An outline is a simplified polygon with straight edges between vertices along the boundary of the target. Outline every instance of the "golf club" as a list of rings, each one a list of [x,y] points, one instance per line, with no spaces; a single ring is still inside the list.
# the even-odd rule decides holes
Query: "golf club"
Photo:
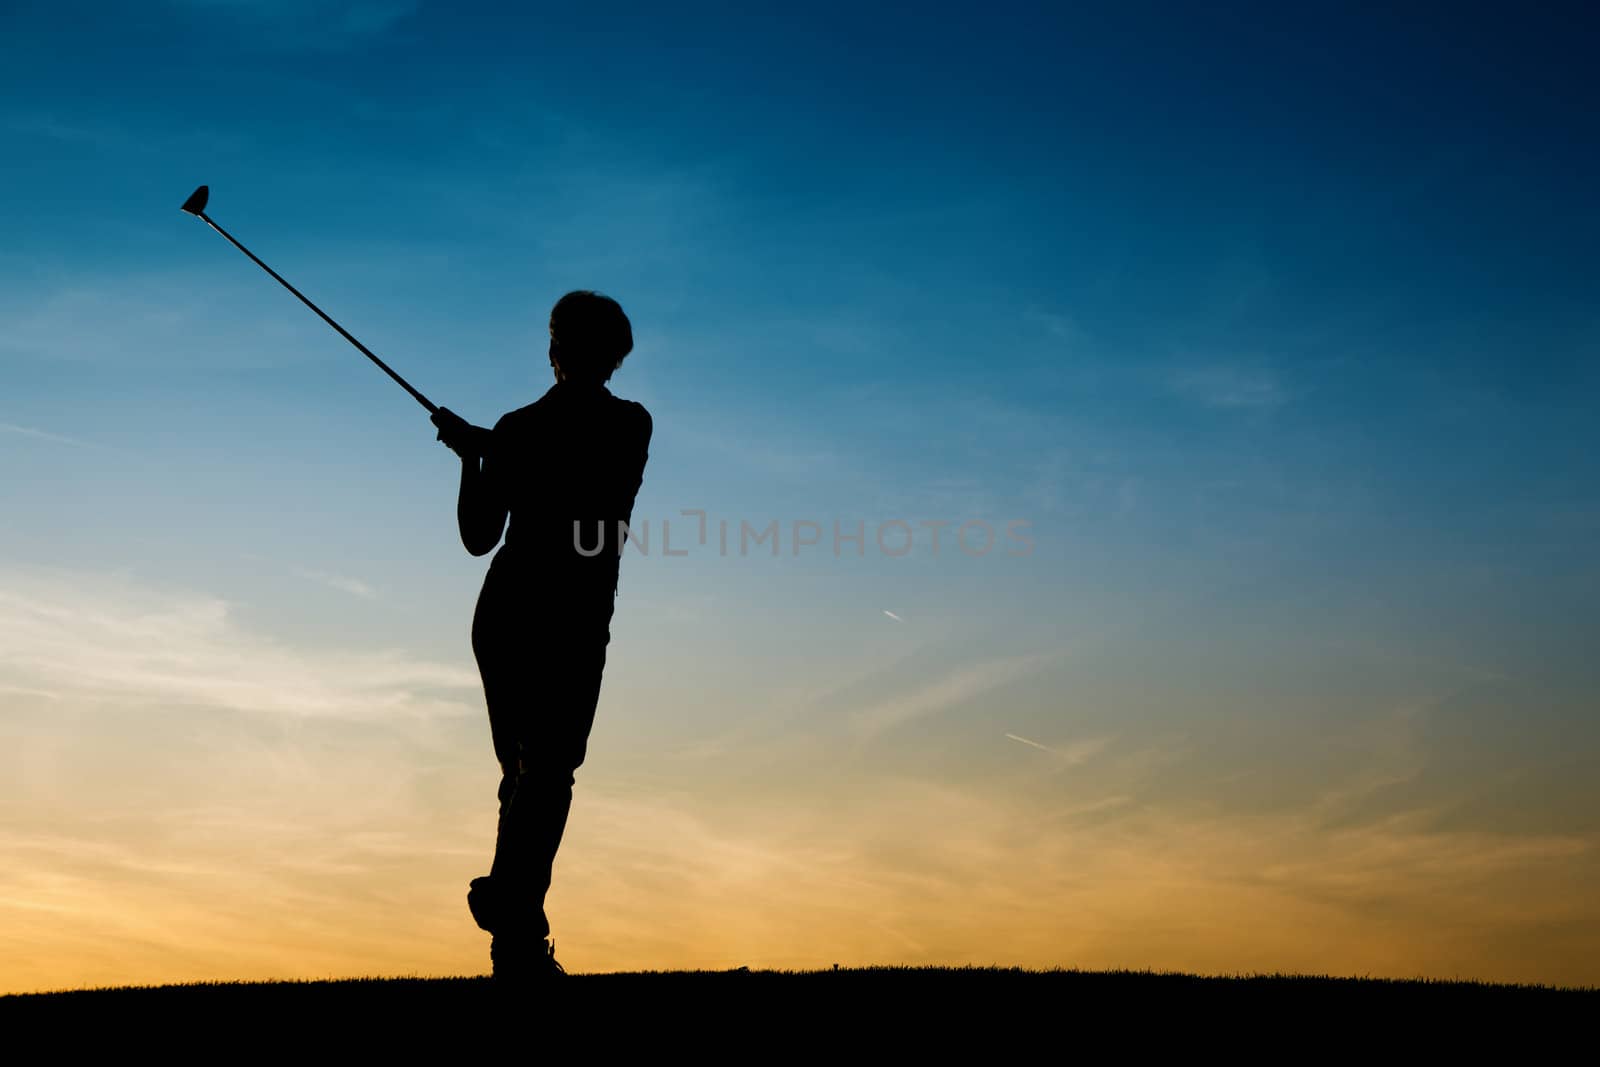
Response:
[[[248,257],[314,312],[402,387],[432,415],[439,411],[437,407],[338,323],[214,221],[205,212],[209,195],[209,187],[201,184],[181,206],[181,210],[203,221]]]

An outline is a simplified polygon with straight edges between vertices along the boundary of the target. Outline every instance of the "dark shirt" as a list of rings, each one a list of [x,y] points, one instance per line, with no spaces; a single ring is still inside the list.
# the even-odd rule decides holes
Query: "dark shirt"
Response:
[[[607,615],[617,588],[621,542],[618,526],[630,522],[633,505],[643,477],[653,426],[651,416],[641,404],[614,396],[603,386],[559,382],[535,403],[507,413],[496,424],[483,468],[487,485],[509,506],[509,522],[504,545],[494,560],[494,569],[504,571],[512,563],[516,574],[561,594],[594,603],[603,596]]]

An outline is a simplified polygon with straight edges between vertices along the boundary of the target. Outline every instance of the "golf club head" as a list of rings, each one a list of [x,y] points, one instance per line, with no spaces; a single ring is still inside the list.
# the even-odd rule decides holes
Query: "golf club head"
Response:
[[[182,211],[198,217],[202,216],[207,204],[209,195],[209,189],[207,185],[200,185],[181,206]]]

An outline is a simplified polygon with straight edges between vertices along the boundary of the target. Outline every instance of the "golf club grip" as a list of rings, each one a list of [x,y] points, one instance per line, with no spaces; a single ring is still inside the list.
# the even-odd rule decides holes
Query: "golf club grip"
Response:
[[[199,213],[199,217],[259,266],[367,357],[414,398],[432,415],[438,411],[437,407],[395,371],[307,297],[204,213]]]

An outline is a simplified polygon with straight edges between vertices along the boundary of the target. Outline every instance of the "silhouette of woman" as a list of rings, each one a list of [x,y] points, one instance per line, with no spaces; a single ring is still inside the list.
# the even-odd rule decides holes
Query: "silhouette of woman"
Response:
[[[486,555],[505,537],[487,572],[473,620],[472,644],[483,682],[494,748],[501,770],[498,831],[490,874],[472,881],[467,900],[475,921],[492,935],[491,958],[495,978],[515,980],[565,972],[555,960],[544,903],[572,800],[575,771],[584,761],[605,665],[625,531],[646,464],[653,422],[643,405],[616,397],[605,386],[632,348],[631,324],[616,301],[591,291],[574,291],[562,297],[551,311],[549,356],[556,382],[537,402],[503,415],[492,430],[476,427],[444,408],[433,417],[440,439],[463,459],[457,519],[464,547],[474,556]]]

